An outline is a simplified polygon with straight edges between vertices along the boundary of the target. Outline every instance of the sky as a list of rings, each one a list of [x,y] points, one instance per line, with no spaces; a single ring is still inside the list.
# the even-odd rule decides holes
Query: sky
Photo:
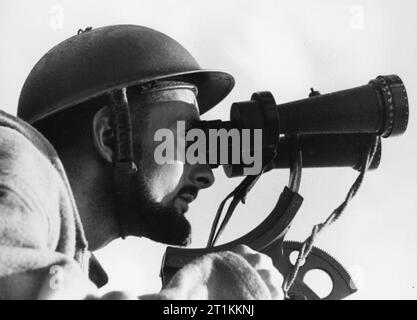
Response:
[[[204,115],[204,119],[227,119],[232,102],[248,100],[253,92],[264,90],[272,91],[278,104],[307,97],[310,87],[326,93],[362,85],[379,75],[396,73],[401,77],[407,89],[410,105],[410,122],[406,133],[400,137],[383,140],[382,159],[380,167],[368,174],[358,195],[348,208],[343,218],[318,238],[316,245],[332,254],[351,272],[360,289],[352,299],[417,299],[417,293],[417,176],[417,130],[413,108],[417,98],[417,39],[416,2],[411,0],[387,1],[340,0],[290,1],[218,0],[206,1],[176,0],[60,1],[0,0],[0,108],[15,115],[20,91],[27,76],[34,64],[53,46],[76,33],[78,29],[90,26],[97,27],[115,24],[134,24],[146,26],[168,34],[189,50],[204,68],[224,70],[233,74],[236,80],[235,89],[220,105]],[[155,292],[160,289],[159,269],[165,246],[143,239],[116,240],[96,254],[110,276],[110,283],[101,290],[127,290],[137,294]],[[305,199],[288,235],[288,239],[302,241],[308,236],[313,225],[322,221],[341,202],[358,173],[348,168],[325,169],[306,169],[303,174],[300,193]],[[246,205],[239,207],[220,242],[228,242],[246,233],[258,225],[268,214],[288,179],[288,171],[276,170],[263,176],[248,197]],[[193,227],[193,247],[203,247],[207,240],[210,225],[220,202],[238,183],[240,179],[227,179],[221,169],[215,172],[216,182],[212,188],[202,192],[197,200],[192,204],[188,215]],[[324,283],[318,276],[312,280],[321,291]]]

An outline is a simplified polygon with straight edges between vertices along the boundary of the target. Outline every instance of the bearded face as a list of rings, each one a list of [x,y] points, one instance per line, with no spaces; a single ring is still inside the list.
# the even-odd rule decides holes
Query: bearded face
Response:
[[[179,158],[160,164],[155,159],[155,150],[160,142],[155,140],[155,133],[161,129],[171,130],[174,137],[178,137],[177,126],[178,121],[183,121],[187,127],[200,120],[195,92],[189,87],[177,87],[157,91],[153,91],[135,96],[129,100],[133,116],[133,134],[135,161],[139,170],[132,177],[130,199],[136,212],[130,213],[138,217],[137,221],[140,225],[141,235],[156,241],[172,245],[188,245],[191,237],[191,227],[185,215],[189,209],[189,205],[197,197],[199,190],[211,186],[214,181],[213,174],[209,165],[205,164],[187,164],[184,160]],[[176,148],[183,139],[175,140],[171,148]],[[139,112],[146,107],[146,117]]]

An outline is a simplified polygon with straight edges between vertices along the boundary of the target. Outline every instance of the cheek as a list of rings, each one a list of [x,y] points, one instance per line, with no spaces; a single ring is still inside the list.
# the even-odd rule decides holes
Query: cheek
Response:
[[[182,177],[184,168],[184,163],[177,162],[174,164],[158,165],[154,164],[152,169],[151,169],[147,178],[148,189],[153,200],[157,202],[161,202],[166,199],[166,200],[170,200],[170,196],[174,196],[172,194],[179,185]]]
[[[148,193],[152,200],[159,203],[166,203],[173,199],[175,195],[175,191],[177,191],[181,184],[181,180],[184,170],[184,163],[176,161],[172,164],[164,164],[160,165],[155,161],[154,156],[155,148],[161,143],[157,141],[153,141],[153,135],[147,136],[145,141],[149,142],[142,149],[142,160],[143,172],[145,177],[145,181]],[[149,132],[153,132],[151,129]],[[173,133],[175,137],[175,132],[173,132]]]

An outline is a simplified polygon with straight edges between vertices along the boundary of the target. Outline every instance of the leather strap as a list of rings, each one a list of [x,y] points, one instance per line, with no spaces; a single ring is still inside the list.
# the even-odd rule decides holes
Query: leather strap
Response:
[[[110,94],[111,123],[114,134],[113,160],[114,170],[113,168],[116,207],[121,236],[124,240],[127,235],[125,223],[130,220],[129,213],[129,203],[128,199],[130,186],[130,176],[138,170],[134,162],[132,140],[132,130],[129,107],[128,101],[125,88],[122,89],[113,91]]]

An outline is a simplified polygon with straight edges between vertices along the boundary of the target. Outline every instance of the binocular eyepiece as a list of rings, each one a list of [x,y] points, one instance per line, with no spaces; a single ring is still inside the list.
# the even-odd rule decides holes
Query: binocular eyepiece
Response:
[[[260,149],[264,152],[269,149],[275,149],[278,154],[275,161],[275,168],[284,168],[290,166],[289,144],[293,141],[289,137],[297,136],[298,142],[303,154],[303,167],[351,166],[355,169],[365,149],[367,137],[377,135],[385,138],[402,134],[407,128],[409,113],[407,93],[402,81],[397,75],[377,76],[366,85],[323,95],[312,89],[309,98],[277,105],[271,93],[267,92],[259,92],[252,95],[251,100],[234,103],[231,108],[230,121],[202,121],[198,127],[209,134],[211,130],[225,130],[229,132],[233,129],[244,135],[242,131],[249,130],[253,133],[260,129],[262,134],[261,146],[254,137],[251,142],[240,148],[241,155],[254,152]],[[224,165],[228,176],[242,175],[242,170],[245,166],[243,162],[233,161],[232,150],[237,144],[229,139],[228,146],[208,144],[207,155],[212,166]],[[213,152],[217,152],[223,148],[228,148],[229,157],[209,157]],[[379,147],[379,155],[375,158],[370,168],[375,168],[379,165],[380,153]]]

